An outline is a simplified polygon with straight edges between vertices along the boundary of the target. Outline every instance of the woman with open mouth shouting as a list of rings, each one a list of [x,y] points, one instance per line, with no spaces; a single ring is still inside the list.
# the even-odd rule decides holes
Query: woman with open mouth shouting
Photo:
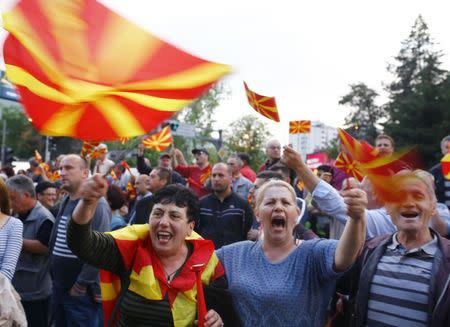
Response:
[[[191,191],[180,185],[170,185],[154,193],[154,204],[150,214],[149,224],[133,225],[108,233],[101,233],[91,230],[90,223],[98,199],[103,196],[107,188],[107,182],[101,175],[95,175],[83,185],[81,199],[74,212],[68,230],[68,243],[73,253],[86,262],[102,269],[101,274],[102,297],[105,325],[122,326],[193,326],[195,320],[198,319],[198,326],[211,327],[219,327],[224,325],[225,318],[232,316],[231,300],[224,289],[226,285],[223,268],[214,252],[214,245],[211,241],[202,239],[192,230],[200,211],[198,199]],[[208,294],[221,300],[209,303]],[[222,312],[223,304],[228,302],[230,310]],[[202,285],[210,285],[205,290],[205,297]],[[218,287],[216,291],[211,290],[212,286]],[[213,309],[207,311],[206,306]]]
[[[365,241],[365,210],[367,203],[367,198],[363,190],[356,189],[344,191],[342,195],[348,207],[349,218],[342,236],[340,240],[312,239],[299,244],[295,242],[293,231],[299,214],[294,190],[287,182],[272,180],[263,185],[257,192],[255,214],[262,226],[264,238],[256,243],[248,241],[240,242],[223,247],[216,252],[224,267],[233,299],[233,304],[243,326],[323,326],[326,318],[326,309],[334,290],[334,280],[354,263]],[[284,147],[283,161],[289,166],[294,169],[310,191],[314,191],[320,180],[305,164],[298,153],[290,147]]]

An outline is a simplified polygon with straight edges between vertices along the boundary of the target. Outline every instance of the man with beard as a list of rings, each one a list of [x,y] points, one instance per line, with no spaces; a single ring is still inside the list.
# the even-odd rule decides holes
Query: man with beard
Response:
[[[219,163],[214,165],[212,169],[211,180],[212,193],[204,197],[200,201],[200,205],[201,209],[199,223],[196,227],[196,231],[205,238],[213,241],[217,249],[225,245],[240,241],[247,240],[247,234],[251,227],[254,219],[253,211],[247,202],[234,192],[231,187],[232,181],[232,173],[230,168],[224,163]]]
[[[74,321],[80,326],[99,326],[100,312],[100,294],[98,269],[83,263],[68,247],[66,241],[67,227],[73,212],[80,199],[82,185],[88,177],[89,173],[86,161],[78,155],[70,154],[63,158],[60,165],[61,187],[69,194],[63,201],[51,235],[49,246],[52,258],[51,269],[53,280],[52,310],[56,327],[71,325]],[[109,231],[111,220],[111,213],[108,203],[102,197],[98,202],[92,222],[92,229],[100,231]]]

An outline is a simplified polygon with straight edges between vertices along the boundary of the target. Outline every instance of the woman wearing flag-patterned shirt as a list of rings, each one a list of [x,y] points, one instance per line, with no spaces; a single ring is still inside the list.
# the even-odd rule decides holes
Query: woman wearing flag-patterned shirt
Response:
[[[118,301],[118,312],[113,319],[120,326],[192,326],[196,318],[205,319],[205,326],[223,326],[222,319],[215,310],[206,311],[205,307],[198,306],[202,299],[200,291],[197,295],[196,283],[201,281],[204,285],[217,283],[224,278],[223,268],[215,254],[212,242],[200,238],[193,232],[194,220],[198,215],[199,207],[197,198],[187,189],[180,185],[171,185],[154,194],[154,205],[150,216],[149,225],[134,225],[109,233],[98,233],[90,229],[90,220],[97,201],[104,193],[108,183],[100,175],[96,175],[83,186],[82,199],[73,214],[73,219],[68,228],[68,243],[73,252],[82,259],[91,264],[102,268],[101,275],[102,297],[106,327]],[[119,284],[127,276],[130,282],[127,290],[121,296]],[[202,267],[198,276],[192,267]]]

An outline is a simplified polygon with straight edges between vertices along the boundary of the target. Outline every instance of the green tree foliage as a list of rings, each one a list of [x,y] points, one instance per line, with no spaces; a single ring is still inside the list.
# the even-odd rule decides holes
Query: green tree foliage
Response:
[[[230,124],[230,128],[226,133],[226,144],[231,153],[238,153],[243,152],[248,154],[251,158],[251,167],[255,170],[265,161],[265,155],[264,148],[267,141],[271,134],[268,130],[266,124],[253,115],[246,115],[236,120]]]
[[[345,127],[350,128],[355,130],[356,137],[359,139],[364,139],[369,142],[373,143],[379,132],[376,125],[383,116],[384,110],[375,104],[375,100],[378,95],[378,93],[363,83],[359,83],[350,85],[350,92],[342,97],[339,102],[340,105],[346,105],[351,107],[352,109],[348,116],[345,119]]]
[[[439,143],[441,138],[449,133],[449,101],[450,85],[448,72],[440,68],[442,52],[434,50],[434,45],[429,33],[428,27],[420,15],[415,22],[408,38],[402,42],[402,47],[399,53],[395,58],[396,63],[387,68],[394,76],[394,80],[386,86],[389,93],[389,100],[385,107],[390,119],[384,124],[384,132],[391,135],[399,146],[412,145],[418,145],[423,157],[425,164],[429,167],[440,158]]]
[[[45,145],[45,138],[40,135],[29,122],[19,106],[3,107],[2,120],[6,120],[6,134],[5,145],[14,149],[14,156],[25,160],[35,155],[33,150],[37,150],[43,153]]]

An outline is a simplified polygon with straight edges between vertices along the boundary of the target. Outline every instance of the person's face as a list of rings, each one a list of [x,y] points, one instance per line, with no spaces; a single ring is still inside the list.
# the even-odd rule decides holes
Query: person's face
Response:
[[[177,253],[182,247],[186,237],[192,234],[194,226],[194,221],[188,222],[186,207],[177,207],[174,203],[164,204],[158,203],[154,205],[150,215],[149,222],[152,246],[159,257],[169,256]]]
[[[136,179],[135,186],[136,190],[139,195],[146,195],[149,190],[150,185],[149,180],[149,176],[147,175],[141,175]]]
[[[194,153],[195,160],[196,158],[196,163],[199,165],[205,164],[208,160],[208,155],[202,151],[201,151]]]
[[[266,154],[268,158],[273,160],[278,159],[281,157],[281,143],[275,140],[271,140],[267,145],[266,150]]]
[[[376,141],[376,148],[378,148],[380,152],[380,154],[387,156],[392,154],[394,150],[393,146],[390,140],[388,139],[381,138]]]
[[[149,184],[148,189],[153,193],[160,189],[166,185],[166,181],[161,179],[160,178],[156,169],[153,169],[150,174],[149,177]]]
[[[56,188],[49,187],[41,193],[36,194],[39,201],[43,206],[47,208],[51,208],[55,205],[57,198],[57,192]]]
[[[8,190],[8,191],[12,209],[13,210],[13,214],[18,214],[23,213],[29,210],[28,206],[29,204],[28,200],[29,196],[28,194],[22,193],[17,192],[11,189]]]
[[[162,167],[167,168],[171,168],[171,161],[170,157],[163,157],[159,159],[159,165]]]
[[[436,212],[436,206],[435,202],[430,195],[424,182],[417,178],[408,178],[401,181],[398,191],[399,194],[402,194],[402,200],[395,203],[387,203],[386,206],[387,210],[390,215],[393,222],[396,225],[399,232],[415,233],[427,230],[430,219]]]
[[[227,164],[231,169],[233,174],[235,175],[239,173],[240,168],[236,159],[237,158],[230,158],[227,160]]]
[[[444,155],[449,154],[450,154],[450,141],[446,142],[444,145],[444,150],[443,148],[444,153],[443,153]]]
[[[232,180],[231,174],[230,174],[226,165],[222,164],[218,164],[213,167],[211,177],[211,186],[213,191],[216,192],[220,193],[224,192],[230,187]]]
[[[323,180],[328,183],[331,183],[332,178],[332,174],[328,172],[320,171],[318,173],[319,178]]]
[[[285,187],[281,186],[273,186],[266,189],[261,202],[256,209],[256,215],[261,223],[265,237],[272,243],[282,243],[291,240],[293,236],[293,230],[296,224],[300,211],[296,204],[293,194]]]
[[[88,178],[88,170],[84,168],[82,164],[81,159],[75,156],[68,155],[63,158],[60,165],[61,188],[65,190],[70,194],[76,192],[80,187],[84,179]]]

